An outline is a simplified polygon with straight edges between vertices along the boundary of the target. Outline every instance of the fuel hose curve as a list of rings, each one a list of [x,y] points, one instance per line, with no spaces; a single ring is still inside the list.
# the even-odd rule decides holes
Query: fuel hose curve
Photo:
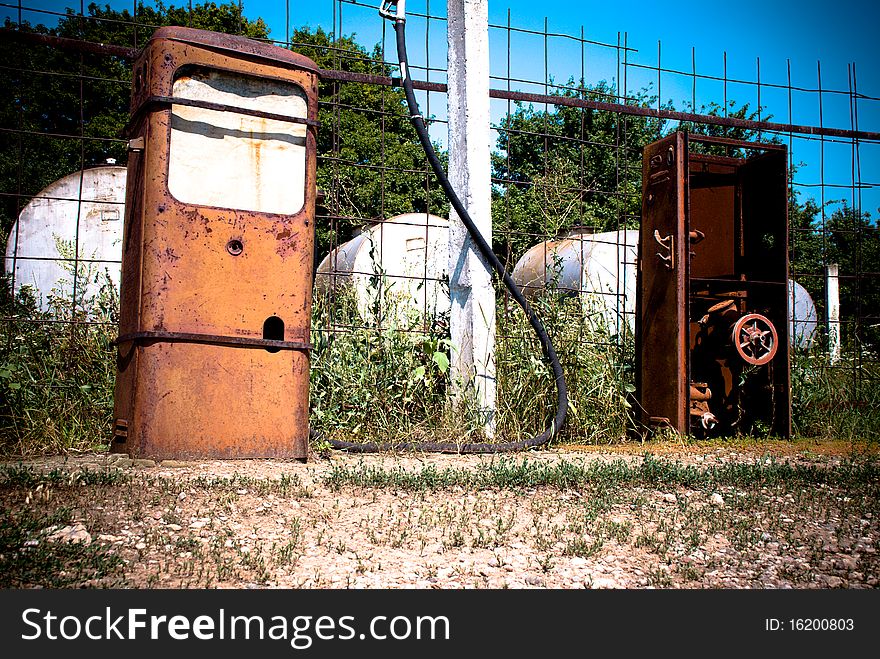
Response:
[[[528,302],[472,219],[450,183],[430,140],[426,123],[420,112],[415,96],[407,58],[405,31],[405,0],[383,0],[379,12],[383,17],[393,21],[402,81],[411,121],[417,132],[421,145],[434,172],[449,201],[469,233],[474,244],[484,259],[496,272],[513,298],[523,310],[541,345],[544,357],[550,365],[554,377],[557,394],[557,405],[554,418],[549,427],[536,436],[518,441],[465,443],[441,442],[359,443],[331,439],[327,441],[333,449],[364,453],[391,451],[410,451],[482,454],[520,451],[545,445],[558,434],[566,419],[568,404],[567,388],[559,359],[543,324],[535,314]]]

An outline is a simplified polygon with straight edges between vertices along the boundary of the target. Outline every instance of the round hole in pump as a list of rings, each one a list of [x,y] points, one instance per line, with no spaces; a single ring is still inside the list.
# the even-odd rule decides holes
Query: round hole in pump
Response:
[[[236,256],[240,255],[243,251],[243,244],[240,240],[234,239],[228,242],[226,246],[227,252],[232,255]]]
[[[282,319],[276,316],[270,316],[264,321],[263,330],[263,339],[265,340],[284,341],[284,323]],[[266,350],[271,353],[276,353],[281,349],[277,347],[267,347]]]

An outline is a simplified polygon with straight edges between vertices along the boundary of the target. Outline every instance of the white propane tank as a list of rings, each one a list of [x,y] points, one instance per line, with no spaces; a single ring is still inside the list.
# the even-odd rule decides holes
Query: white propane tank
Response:
[[[61,304],[70,304],[74,293],[74,255],[79,258],[79,274],[76,293],[78,304],[97,295],[101,285],[109,280],[118,290],[121,271],[122,239],[127,168],[109,164],[72,173],[52,183],[31,199],[21,212],[8,237],[4,264],[6,273],[12,276],[16,292],[24,286],[31,287],[42,310],[50,310],[50,297],[57,297]]]
[[[812,346],[817,329],[818,321],[817,311],[814,302],[806,289],[794,280],[788,279],[788,305],[790,344],[794,347],[807,349]]]
[[[540,243],[528,249],[514,266],[512,277],[528,296],[533,296],[548,286],[566,294],[581,294],[585,315],[595,321],[594,327],[605,329],[612,335],[619,335],[626,330],[633,330],[636,298],[636,265],[639,230],[626,230],[596,233],[574,230],[557,239]]]
[[[450,308],[447,279],[448,245],[448,220],[428,213],[408,213],[389,218],[368,228],[347,242],[335,248],[318,265],[315,281],[316,291],[327,293],[348,286],[353,287],[359,313],[367,322],[377,322],[374,311],[378,307],[381,311],[383,325],[405,326],[414,319],[421,319],[447,313]]]

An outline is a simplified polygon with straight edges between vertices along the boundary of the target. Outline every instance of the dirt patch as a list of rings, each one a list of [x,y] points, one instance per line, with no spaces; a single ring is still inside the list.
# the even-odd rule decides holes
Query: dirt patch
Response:
[[[880,576],[877,463],[875,446],[779,443],[688,446],[672,444],[645,446],[536,452],[503,457],[438,455],[356,456],[338,453],[306,463],[262,460],[151,463],[98,453],[6,463],[2,488],[4,534],[1,561],[4,586],[72,586],[285,588],[876,588]]]

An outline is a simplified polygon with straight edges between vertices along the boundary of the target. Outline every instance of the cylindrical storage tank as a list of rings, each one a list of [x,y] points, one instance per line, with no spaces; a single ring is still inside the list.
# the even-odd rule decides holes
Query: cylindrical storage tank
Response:
[[[179,27],[158,29],[133,64],[128,174],[112,450],[150,458],[306,458],[308,453],[309,363],[316,181],[317,93],[319,70],[312,60],[283,48],[241,37]]]
[[[788,309],[790,325],[789,330],[790,342],[793,347],[807,349],[812,346],[818,323],[818,317],[815,305],[807,290],[796,281],[789,279],[788,284]]]
[[[574,231],[561,238],[540,243],[527,250],[514,267],[512,277],[528,296],[533,296],[545,290],[548,286],[564,294],[582,294],[585,313],[588,317],[600,319],[603,324],[598,326],[612,335],[619,335],[625,326],[634,331],[637,278],[638,230],[623,230],[603,233],[583,233]],[[789,278],[789,298],[790,342],[793,347],[807,348],[811,345],[817,326],[817,312],[811,297],[805,288]]]
[[[448,220],[428,213],[407,213],[390,218],[372,226],[326,255],[317,268],[315,282],[316,290],[331,296],[349,288],[356,297],[358,311],[366,322],[399,327],[449,312],[450,305],[447,283],[448,251]]]
[[[90,312],[103,285],[111,284],[118,290],[120,277],[126,178],[126,167],[108,165],[94,167],[72,173],[50,184],[27,203],[10,231],[5,252],[5,271],[12,277],[16,292],[25,286],[31,288],[40,309],[70,314],[74,299],[74,271],[78,274],[76,278],[76,311]]]
[[[528,296],[534,296],[549,287],[565,294],[581,294],[585,315],[594,319],[596,328],[617,335],[633,327],[636,295],[636,263],[638,244],[638,229],[596,233],[589,233],[576,230],[559,239],[539,243],[526,251],[513,268],[512,277]]]

